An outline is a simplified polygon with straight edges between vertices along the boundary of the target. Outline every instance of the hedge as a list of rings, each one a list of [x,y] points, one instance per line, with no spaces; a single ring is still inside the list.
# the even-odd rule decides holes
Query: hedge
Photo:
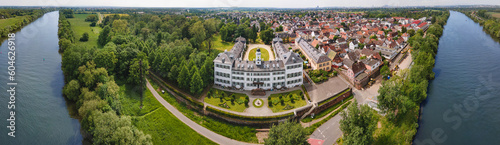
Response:
[[[244,120],[255,121],[263,121],[276,120],[289,118],[294,116],[294,113],[292,112],[285,114],[273,116],[245,116],[231,113],[207,106],[206,109],[206,110],[214,113],[219,115],[231,118]]]
[[[332,111],[337,109],[338,108],[345,103],[343,103],[338,102],[340,103],[335,104],[335,105],[320,112],[316,114],[315,114],[314,118],[307,117],[303,119],[302,118],[302,122],[307,123],[320,118],[323,117],[328,114]],[[344,102],[346,102],[350,101],[353,97],[353,95],[351,95],[345,99],[344,98]]]
[[[304,85],[302,85],[303,92],[304,92],[308,100],[311,101],[310,97]]]
[[[175,95],[180,96],[185,99],[189,101],[191,105],[197,106],[203,108],[204,106],[205,105],[201,102],[197,102],[199,101],[194,100],[190,97],[186,96],[178,91],[178,90],[175,89],[169,85],[160,80],[157,76],[153,75],[149,75],[154,77],[152,78],[158,82],[156,83],[164,84],[161,86],[166,86],[167,88],[175,93]]]

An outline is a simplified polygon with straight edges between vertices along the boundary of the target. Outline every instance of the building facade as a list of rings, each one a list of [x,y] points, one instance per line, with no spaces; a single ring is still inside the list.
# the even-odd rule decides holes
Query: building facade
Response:
[[[219,54],[214,60],[214,84],[220,86],[246,90],[250,90],[260,88],[268,90],[297,87],[302,85],[303,79],[302,69],[303,61],[298,54],[288,51],[288,49],[284,48],[282,39],[278,38],[273,39],[272,47],[275,54],[269,54],[271,55],[275,55],[276,60],[262,61],[260,48],[257,49],[255,61],[242,60],[246,47],[246,42],[245,38],[240,37],[236,39],[235,44],[231,50]]]
[[[298,38],[296,38],[295,42],[296,46],[298,46],[300,50],[305,56],[308,59],[312,69],[315,70],[319,70],[330,71],[331,69],[331,59],[323,53],[322,53],[315,48],[304,39],[300,37]]]

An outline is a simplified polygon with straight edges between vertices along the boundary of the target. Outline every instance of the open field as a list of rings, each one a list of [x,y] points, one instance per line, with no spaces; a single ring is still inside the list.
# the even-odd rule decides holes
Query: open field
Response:
[[[120,16],[129,16],[129,14],[101,14],[105,17],[104,18],[107,16],[119,15]]]
[[[0,28],[5,28],[5,27],[13,25],[18,23],[19,22],[23,21],[27,16],[17,16],[13,18],[4,19],[0,19]]]
[[[76,45],[85,45],[91,47],[97,47],[97,41],[99,34],[99,32],[103,29],[97,26],[95,27],[90,27],[91,22],[86,22],[85,20],[88,15],[92,15],[90,14],[74,14],[75,18],[69,18],[68,20],[71,24],[71,26],[74,32],[74,35],[76,39]],[[83,34],[83,33],[87,32],[89,35],[89,40],[86,42],[80,42],[79,40]]]
[[[215,49],[222,51],[226,50],[229,51],[231,50],[234,45],[234,42],[224,42],[221,40],[221,36],[217,34],[214,34],[213,37],[213,44],[212,48]]]
[[[270,54],[267,50],[262,48],[261,50],[260,48],[262,61],[267,61],[269,60],[269,56]],[[250,50],[248,58],[248,60],[252,60],[251,61],[255,60],[256,56],[256,54],[255,54],[257,50],[257,48],[253,48],[255,49]]]
[[[140,96],[136,89],[133,88],[126,85],[120,85],[121,98],[122,106],[122,112],[124,115],[128,115],[132,116],[132,121],[135,126],[140,130],[147,134],[151,135],[154,144],[166,144],[164,143],[173,144],[215,144],[215,143],[199,134],[188,126],[186,125],[178,119],[158,102],[154,97],[150,91],[144,91],[143,108],[141,109],[139,108],[140,104]],[[134,90],[136,91],[129,91]]]
[[[210,96],[205,97],[204,102],[208,103],[212,105],[221,107],[222,108],[234,111],[241,112],[245,112],[243,111],[247,108],[244,102],[245,98],[248,95],[237,93],[233,93],[216,89],[213,88],[212,87]],[[231,95],[234,94],[236,99],[235,99],[233,103],[231,101]],[[228,107],[223,107],[223,106],[227,106]],[[222,105],[225,104],[227,105]]]
[[[303,95],[300,95],[302,91],[300,90],[297,90],[286,93],[272,94],[271,94],[269,98],[271,98],[270,104],[271,103],[272,103],[272,107],[270,107],[273,112],[273,113],[285,111],[301,107],[307,105],[306,101],[304,100]],[[294,97],[294,102],[292,103],[291,99],[288,94],[292,94],[293,99]],[[281,95],[284,102],[282,105],[279,98]],[[288,108],[286,107],[289,106]]]
[[[500,18],[500,12],[486,12],[487,15],[491,15],[491,16],[496,18]]]

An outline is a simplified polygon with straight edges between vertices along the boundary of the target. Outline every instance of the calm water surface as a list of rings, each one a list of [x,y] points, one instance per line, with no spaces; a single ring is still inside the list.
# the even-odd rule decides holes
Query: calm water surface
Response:
[[[10,130],[6,127],[9,122],[5,120],[9,117],[7,105],[8,105],[7,82],[7,53],[8,51],[6,39],[2,44],[0,48],[0,91],[0,103],[0,144],[5,145],[19,145],[17,144],[36,145],[41,144],[45,145],[82,144],[82,137],[78,120],[70,117],[66,102],[62,95],[62,89],[64,85],[64,80],[63,73],[61,69],[61,57],[58,51],[58,11],[48,13],[25,27],[20,31],[16,33],[16,80],[18,84],[16,87],[16,135],[15,139],[7,135]]]
[[[454,145],[461,144],[472,145],[470,144],[492,145],[496,145],[500,144],[500,44],[492,39],[488,34],[484,32],[482,27],[463,14],[458,12],[451,11],[451,14],[444,29],[443,35],[440,40],[439,46],[434,69],[436,76],[435,80],[430,82],[427,100],[423,103],[421,119],[419,123],[420,127],[418,130],[414,143],[441,144]]]

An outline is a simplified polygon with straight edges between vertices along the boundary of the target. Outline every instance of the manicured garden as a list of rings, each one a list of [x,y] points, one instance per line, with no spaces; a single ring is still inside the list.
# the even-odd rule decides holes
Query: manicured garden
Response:
[[[271,94],[268,98],[268,103],[269,107],[273,112],[273,113],[285,111],[301,107],[307,105],[307,104],[303,96],[304,96],[301,90],[294,90],[296,91],[286,92],[288,93]]]
[[[264,105],[264,101],[261,99],[254,99],[253,103],[252,103],[255,108],[260,108]]]
[[[249,105],[248,106],[249,99],[247,95],[245,94],[238,93],[234,93],[217,89],[211,88],[211,89],[203,101],[210,104],[216,106],[226,109],[239,112],[244,112],[244,111]]]
[[[270,53],[266,50],[268,49],[261,48],[260,51],[261,51],[261,55],[262,61],[268,61],[269,59],[269,57]],[[248,59],[251,61],[255,60],[256,56],[256,54],[255,54],[257,50],[257,48],[253,48],[255,49],[251,49],[249,53]]]
[[[316,83],[322,82],[328,80],[329,76],[330,77],[336,76],[338,72],[336,71],[332,71],[316,70],[312,70],[311,72],[310,70],[308,74],[309,76],[315,84]]]

